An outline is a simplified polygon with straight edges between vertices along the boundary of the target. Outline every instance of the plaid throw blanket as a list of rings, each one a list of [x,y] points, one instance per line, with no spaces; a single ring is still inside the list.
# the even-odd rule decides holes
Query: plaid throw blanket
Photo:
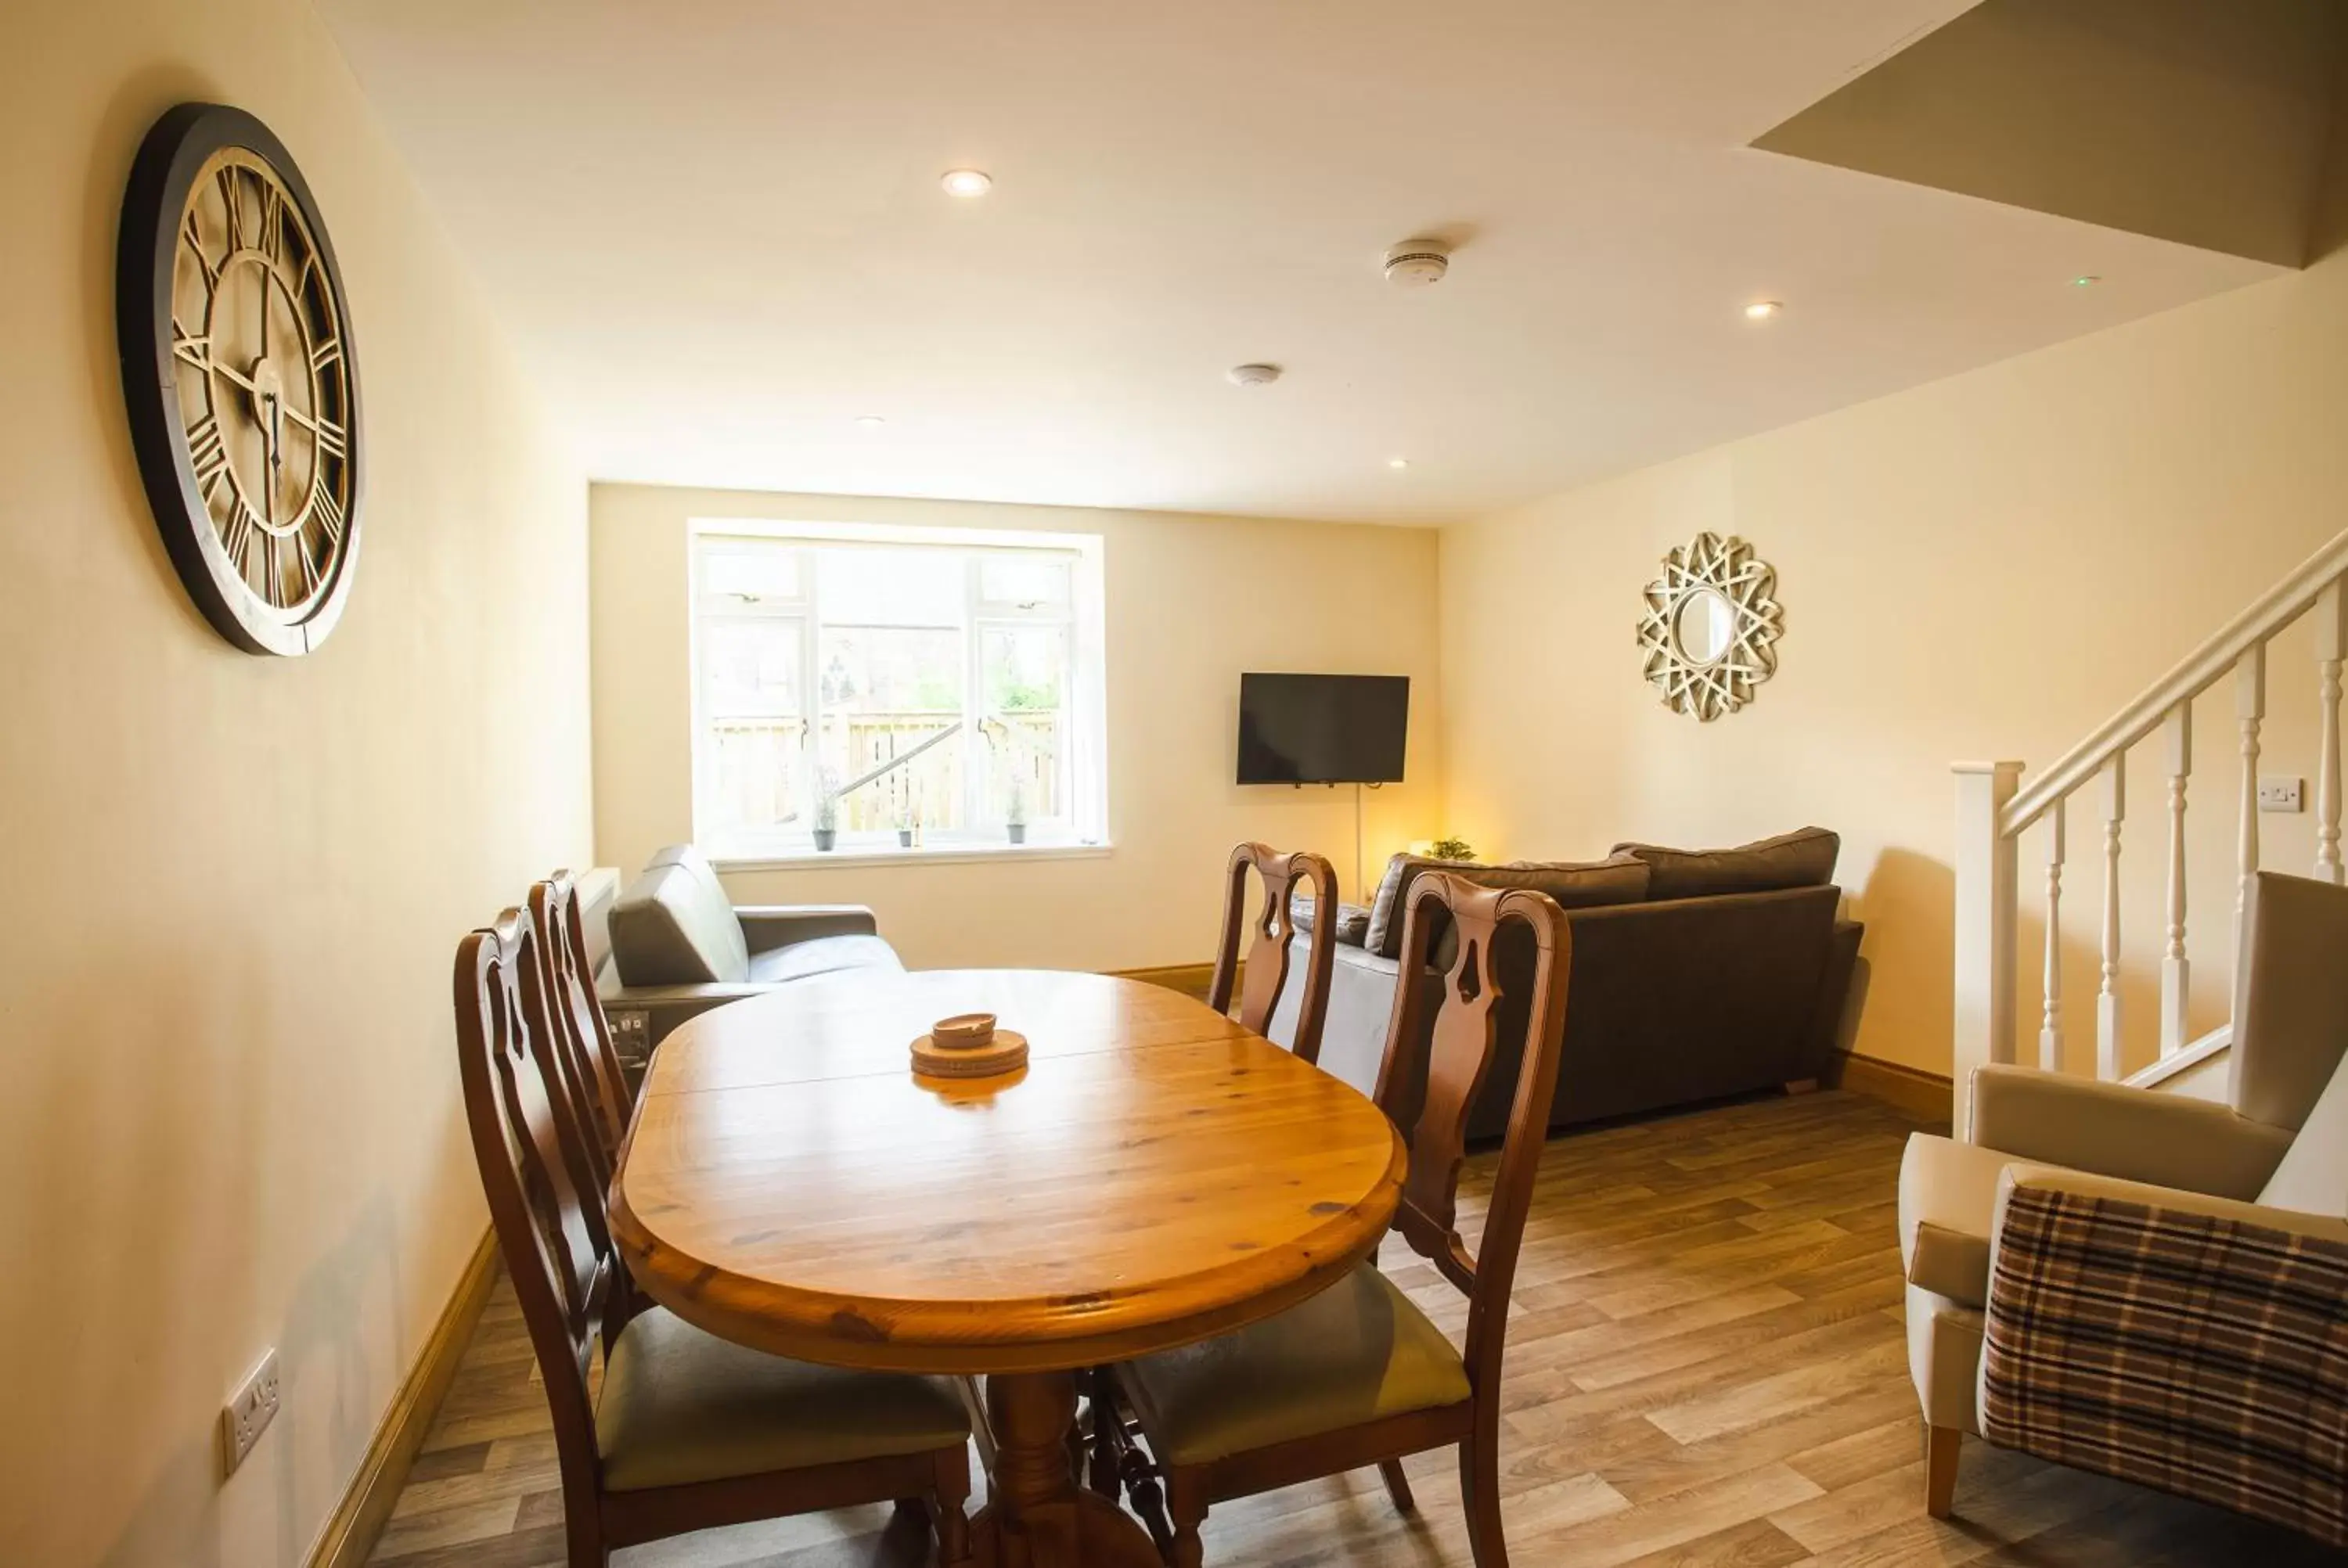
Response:
[[[1983,1434],[1993,1442],[2064,1464],[2130,1481],[2269,1521],[2334,1545],[2348,1545],[2348,1248],[2271,1229],[2173,1210],[2024,1185],[2011,1194],[1987,1309],[1981,1410]]]

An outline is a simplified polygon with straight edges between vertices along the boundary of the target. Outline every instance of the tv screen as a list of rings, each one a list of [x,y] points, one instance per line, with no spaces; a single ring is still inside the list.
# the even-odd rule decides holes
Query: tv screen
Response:
[[[1241,692],[1237,782],[1242,784],[1390,783],[1403,780],[1409,682],[1405,676],[1242,673]]]

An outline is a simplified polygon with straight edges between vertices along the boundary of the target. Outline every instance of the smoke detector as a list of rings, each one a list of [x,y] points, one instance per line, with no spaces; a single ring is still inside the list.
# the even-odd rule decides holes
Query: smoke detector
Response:
[[[1450,246],[1441,241],[1421,238],[1404,241],[1391,248],[1385,257],[1384,271],[1388,282],[1401,287],[1420,287],[1431,285],[1442,280],[1447,272]]]
[[[1227,374],[1228,379],[1234,384],[1244,386],[1264,385],[1277,381],[1283,373],[1279,365],[1262,363],[1250,363],[1232,367]]]

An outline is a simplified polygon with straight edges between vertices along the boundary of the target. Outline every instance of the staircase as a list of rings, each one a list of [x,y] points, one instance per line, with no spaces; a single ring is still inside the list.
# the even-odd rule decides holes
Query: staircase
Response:
[[[2103,1081],[2175,1088],[2223,1069],[2230,1027],[2187,1039],[2192,971],[2188,948],[2187,805],[2194,757],[2193,700],[2230,682],[2240,737],[2235,882],[2222,895],[2238,920],[2241,889],[2262,866],[2257,774],[2270,687],[2269,644],[2312,616],[2318,728],[2315,748],[2313,877],[2343,882],[2341,709],[2348,620],[2343,620],[2343,589],[2348,589],[2348,532],[2344,530],[2061,759],[2024,784],[2022,762],[1957,764],[1953,1072],[1961,1137],[1967,1107],[1962,1088],[1976,1065],[2027,1060],[2051,1071],[2072,1071],[2074,1026],[2065,1004],[2061,949],[2068,845],[2075,825],[2088,840],[2087,857],[2101,862],[2099,959],[2093,1020],[2094,1075]],[[2122,912],[2121,859],[2127,804],[2127,756],[2139,746],[2150,751],[2165,782],[2166,874],[2157,1060],[2133,1075],[2123,1071],[2121,1043]],[[2044,938],[2034,1055],[2018,1054],[2022,843],[2028,833],[2043,878]],[[2304,691],[2296,677],[2276,676],[2288,689]]]

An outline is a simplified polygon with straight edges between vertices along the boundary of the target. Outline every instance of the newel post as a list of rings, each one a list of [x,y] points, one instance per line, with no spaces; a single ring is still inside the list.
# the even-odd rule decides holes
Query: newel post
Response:
[[[2023,766],[2019,762],[1955,764],[1957,788],[1955,822],[1954,1018],[1952,1067],[1954,1132],[1961,1141],[1967,1136],[1970,1113],[1968,1087],[1972,1070],[1984,1063],[2013,1061],[2017,897],[2017,840],[2001,832],[2001,816],[2016,792]]]

